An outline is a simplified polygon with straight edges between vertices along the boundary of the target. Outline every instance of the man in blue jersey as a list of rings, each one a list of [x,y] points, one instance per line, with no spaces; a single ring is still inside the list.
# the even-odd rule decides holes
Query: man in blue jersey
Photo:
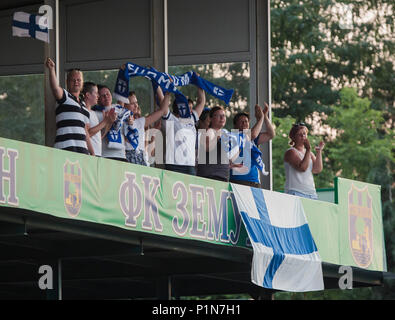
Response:
[[[265,107],[263,108],[257,105],[255,107],[255,111],[256,123],[249,132],[250,122],[250,118],[248,113],[239,113],[235,116],[233,121],[235,129],[239,130],[239,141],[243,140],[245,143],[239,143],[240,146],[250,146],[251,160],[248,166],[244,166],[241,168],[233,168],[231,171],[230,181],[234,183],[242,184],[258,188],[260,188],[260,173],[259,162],[252,158],[257,156],[255,152],[252,151],[251,146],[255,145],[257,147],[262,144],[271,140],[275,136],[275,131],[268,117],[269,108],[265,102]],[[267,131],[261,132],[261,131],[264,122]],[[242,148],[240,156],[242,158],[245,151]]]

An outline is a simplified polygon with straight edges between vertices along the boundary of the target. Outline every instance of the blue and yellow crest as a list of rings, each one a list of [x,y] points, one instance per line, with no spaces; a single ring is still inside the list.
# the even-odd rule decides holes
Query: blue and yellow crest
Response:
[[[78,162],[73,163],[67,160],[64,166],[64,203],[66,210],[71,217],[77,217],[80,211],[82,202],[82,171]]]
[[[360,268],[366,268],[371,264],[373,257],[373,232],[372,209],[372,198],[369,193],[367,187],[359,189],[352,184],[348,194],[348,206],[349,228],[349,236],[352,255],[355,262]]]

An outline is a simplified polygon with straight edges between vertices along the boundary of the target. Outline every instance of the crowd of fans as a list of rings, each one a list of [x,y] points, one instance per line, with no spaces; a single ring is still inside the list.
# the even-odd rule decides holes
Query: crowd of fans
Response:
[[[169,92],[163,93],[159,85],[156,93],[157,103],[153,112],[143,117],[136,92],[131,91],[128,98],[129,103],[118,102],[114,105],[111,90],[103,85],[83,81],[83,73],[77,69],[70,70],[67,74],[67,90],[60,87],[55,72],[55,63],[49,58],[44,62],[49,71],[49,81],[54,96],[57,102],[56,111],[56,130],[55,148],[147,166],[154,165],[159,166],[164,165],[164,169],[186,174],[247,185],[258,188],[261,186],[260,175],[265,172],[258,147],[275,137],[275,130],[268,117],[269,109],[267,104],[263,107],[255,106],[255,125],[250,129],[250,114],[243,112],[236,114],[233,120],[234,129],[230,132],[224,129],[226,122],[226,110],[221,106],[206,108],[205,92],[197,86],[197,101],[188,100],[190,111],[190,117],[180,117],[175,100],[170,111],[172,97]],[[289,135],[291,148],[285,151],[284,166],[286,175],[285,192],[291,194],[313,199],[317,199],[313,175],[322,171],[322,152],[324,145],[323,141],[315,148],[316,154],[313,153],[307,136],[308,130],[304,123],[296,123],[292,128]],[[261,132],[264,124],[266,130]]]

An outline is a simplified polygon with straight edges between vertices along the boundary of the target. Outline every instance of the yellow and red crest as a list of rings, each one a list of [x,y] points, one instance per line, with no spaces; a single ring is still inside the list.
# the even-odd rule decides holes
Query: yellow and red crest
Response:
[[[73,163],[67,160],[64,166],[64,203],[66,210],[71,217],[77,217],[80,211],[82,202],[82,171],[78,162]]]
[[[372,207],[372,198],[369,193],[367,187],[359,189],[352,184],[348,194],[349,239],[353,258],[357,265],[362,268],[366,268],[371,264],[373,257],[373,230]]]

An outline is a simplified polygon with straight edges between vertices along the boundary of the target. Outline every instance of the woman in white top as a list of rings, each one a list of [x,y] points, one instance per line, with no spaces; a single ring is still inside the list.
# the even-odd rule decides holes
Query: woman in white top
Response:
[[[285,152],[284,159],[284,164],[286,177],[285,186],[285,193],[286,193],[312,199],[317,199],[313,175],[321,172],[323,168],[322,159],[322,151],[325,144],[322,140],[317,148],[315,146],[316,154],[315,156],[311,150],[310,142],[307,137],[308,133],[308,129],[304,123],[298,123],[293,126],[289,134],[291,141],[290,143],[292,147]]]

